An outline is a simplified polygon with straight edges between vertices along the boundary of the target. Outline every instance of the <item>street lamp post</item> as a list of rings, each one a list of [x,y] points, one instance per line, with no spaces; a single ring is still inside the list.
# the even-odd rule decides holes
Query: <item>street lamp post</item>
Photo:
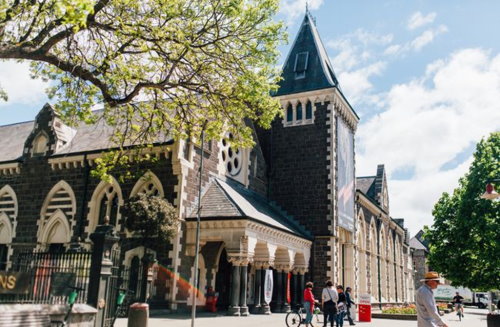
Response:
[[[195,323],[196,311],[196,295],[199,275],[198,272],[198,264],[199,256],[200,238],[201,206],[202,180],[203,173],[204,143],[204,134],[207,122],[206,119],[202,127],[201,135],[200,158],[199,177],[198,192],[197,217],[196,240],[195,252],[194,265],[194,282],[192,286],[192,302],[191,323],[191,327],[194,327]]]

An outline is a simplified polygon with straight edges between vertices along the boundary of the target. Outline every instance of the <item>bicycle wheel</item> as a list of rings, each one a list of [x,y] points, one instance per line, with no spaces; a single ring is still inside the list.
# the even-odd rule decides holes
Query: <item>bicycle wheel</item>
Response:
[[[287,327],[296,327],[300,326],[301,322],[301,315],[296,312],[289,312],[286,316],[285,320]]]

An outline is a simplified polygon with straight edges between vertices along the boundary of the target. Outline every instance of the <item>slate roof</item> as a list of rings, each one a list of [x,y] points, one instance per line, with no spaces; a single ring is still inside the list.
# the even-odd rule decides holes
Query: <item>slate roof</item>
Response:
[[[73,130],[74,135],[67,144],[56,151],[52,156],[61,156],[73,154],[106,150],[117,146],[109,140],[113,132],[113,128],[100,119],[95,125],[88,125],[81,123],[78,127],[74,127],[76,134]],[[22,156],[24,145],[34,126],[35,121],[30,121],[11,125],[0,126],[0,162],[5,162],[18,160]],[[166,143],[173,140],[166,135],[159,135],[155,143]],[[99,114],[99,110],[94,113]],[[57,133],[62,131],[56,130]]]
[[[369,176],[365,177],[357,177],[356,180],[356,188],[372,199],[375,199],[375,182],[376,176]]]
[[[410,247],[416,249],[420,250],[424,250],[428,252],[428,248],[424,245],[415,237],[414,237],[412,238],[411,238],[409,243]]]
[[[282,69],[282,79],[279,83],[280,88],[275,95],[277,96],[322,89],[337,86],[338,82],[326,51],[321,40],[314,21],[309,12],[307,12],[294,42]],[[304,78],[296,78],[296,74],[295,70],[296,66],[297,54],[308,52],[307,65]]]
[[[232,181],[223,181],[219,179],[214,179],[202,198],[201,204],[202,208],[200,215],[202,220],[217,219],[251,219],[258,222],[307,239],[312,239],[312,235],[290,217],[259,194],[243,187],[242,185]],[[196,217],[196,209],[191,214],[188,219]]]
[[[34,124],[33,120],[29,122],[26,122],[2,126],[0,126],[0,162],[12,161],[17,159],[22,156],[25,141],[33,129]]]

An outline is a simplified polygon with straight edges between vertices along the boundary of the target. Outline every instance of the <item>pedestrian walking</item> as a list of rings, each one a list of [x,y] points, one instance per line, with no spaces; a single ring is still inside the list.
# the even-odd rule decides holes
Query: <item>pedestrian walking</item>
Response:
[[[347,309],[347,318],[351,326],[355,325],[351,316],[351,306],[354,306],[355,304],[351,296],[351,288],[349,287],[347,287],[345,292]]]
[[[337,323],[337,327],[343,327],[343,323],[347,308],[346,299],[345,293],[342,285],[338,285],[337,288],[338,297],[337,306],[337,317],[336,321]]]
[[[436,289],[440,282],[439,276],[437,272],[430,271],[425,274],[425,278],[420,281],[424,283],[417,291],[416,297],[417,321],[418,319],[417,327],[435,327],[437,326],[448,327],[446,323],[444,323],[439,314],[437,309],[435,300],[434,298],[433,289]]]
[[[312,292],[313,284],[312,282],[307,282],[305,286],[303,300],[304,298],[304,306],[306,313],[306,317],[304,322],[306,327],[309,326],[313,327],[312,322],[314,307],[315,303],[317,303]]]
[[[325,287],[322,292],[322,305],[324,317],[324,322],[323,327],[327,327],[328,320],[330,323],[330,327],[334,327],[334,321],[336,320],[337,308],[338,294],[331,281],[327,281]]]

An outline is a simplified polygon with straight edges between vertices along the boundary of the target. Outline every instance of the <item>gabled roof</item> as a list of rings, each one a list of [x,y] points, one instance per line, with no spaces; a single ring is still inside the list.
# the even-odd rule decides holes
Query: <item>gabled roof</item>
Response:
[[[203,196],[201,202],[201,208],[200,216],[202,220],[217,219],[250,219],[258,222],[307,239],[313,238],[306,230],[292,219],[262,196],[244,187],[240,184],[230,180],[224,181],[218,179],[214,179]],[[196,210],[192,211],[188,219],[196,216]]]
[[[326,51],[321,40],[314,21],[309,12],[307,11],[299,31],[286,59],[282,71],[282,79],[279,83],[280,88],[275,95],[277,96],[322,89],[337,86],[338,82]],[[305,60],[306,64],[304,77],[298,77],[296,74],[296,63],[301,60]],[[307,53],[306,57],[299,57],[303,53]]]
[[[0,126],[0,162],[13,161],[17,159],[22,156],[24,147],[25,140],[30,134],[33,129],[34,123],[33,121],[29,122],[26,122],[2,126]]]
[[[372,199],[375,200],[375,182],[374,184],[376,177],[374,176],[368,176],[364,177],[357,177],[356,180],[356,188]]]
[[[412,238],[411,238],[409,243],[410,247],[411,248],[419,250],[424,250],[428,252],[428,248],[424,245],[415,237],[414,237]]]

